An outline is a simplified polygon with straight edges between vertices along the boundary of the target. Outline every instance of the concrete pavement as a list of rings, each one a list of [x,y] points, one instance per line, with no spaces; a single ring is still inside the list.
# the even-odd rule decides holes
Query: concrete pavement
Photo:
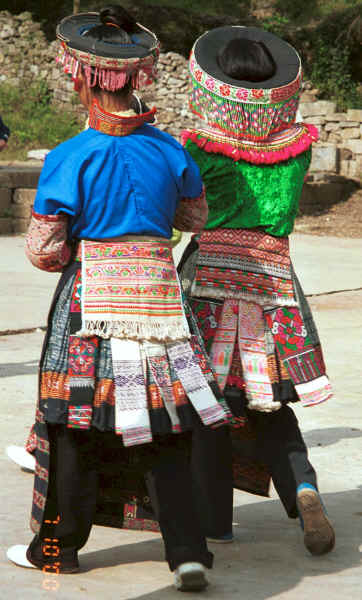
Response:
[[[296,411],[310,451],[311,459],[318,472],[320,487],[337,535],[337,549],[325,557],[311,557],[304,548],[298,523],[287,519],[274,492],[269,500],[237,492],[235,496],[234,521],[235,543],[227,546],[209,545],[215,554],[215,567],[210,574],[212,585],[203,595],[189,594],[190,598],[265,600],[303,600],[316,597],[326,600],[360,600],[362,583],[362,413],[361,409],[362,369],[362,240],[348,240],[297,235],[291,237],[294,265],[312,305],[324,347],[327,366],[337,396],[326,405],[307,409],[296,406]],[[98,600],[171,600],[181,597],[171,586],[171,577],[163,557],[162,543],[157,533],[131,532],[95,527],[88,543],[81,553],[81,573],[74,575],[50,577],[38,571],[18,568],[8,563],[5,556],[6,547],[15,543],[28,543],[31,538],[28,523],[32,491],[32,476],[21,472],[0,450],[0,600],[35,600],[52,597],[63,600],[85,599]],[[43,332],[0,335],[0,376],[1,408],[0,431],[3,450],[10,443],[23,443],[33,418],[37,384],[36,373]],[[51,295],[59,276],[40,272],[28,265],[23,255],[23,237],[0,238],[0,270],[3,292],[0,299],[0,332],[26,330],[44,325]]]

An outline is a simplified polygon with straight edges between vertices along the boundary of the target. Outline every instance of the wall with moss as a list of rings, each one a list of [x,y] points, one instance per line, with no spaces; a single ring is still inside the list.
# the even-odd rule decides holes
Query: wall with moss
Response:
[[[57,47],[56,42],[48,43],[38,23],[32,21],[30,13],[25,12],[15,16],[3,10],[0,14],[0,82],[19,86],[24,89],[24,95],[28,85],[35,80],[41,80],[47,83],[54,102],[68,110],[82,111],[77,101],[70,78],[66,76],[56,64],[54,59]],[[314,123],[320,131],[321,142],[315,148],[313,154],[312,173],[324,175],[326,173],[362,180],[362,110],[354,109],[339,113],[335,102],[315,100],[315,92],[310,83],[306,82],[301,101],[301,110],[303,118],[308,122]],[[179,139],[181,130],[195,125],[196,119],[188,109],[188,77],[187,60],[182,56],[174,52],[161,53],[159,68],[159,80],[145,91],[144,98],[149,105],[156,104],[158,111],[158,127]]]

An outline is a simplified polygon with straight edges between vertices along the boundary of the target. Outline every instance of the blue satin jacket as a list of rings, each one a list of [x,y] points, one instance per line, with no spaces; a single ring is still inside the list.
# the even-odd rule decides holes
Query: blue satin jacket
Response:
[[[181,198],[198,198],[202,192],[202,181],[198,167],[186,150],[171,136],[148,124],[143,124],[127,136],[111,136],[90,128],[60,145],[47,155],[40,178],[33,211],[41,215],[55,215],[63,213],[69,216],[69,237],[82,239],[107,239],[129,234],[158,236],[170,238],[172,234],[172,224],[178,203]]]

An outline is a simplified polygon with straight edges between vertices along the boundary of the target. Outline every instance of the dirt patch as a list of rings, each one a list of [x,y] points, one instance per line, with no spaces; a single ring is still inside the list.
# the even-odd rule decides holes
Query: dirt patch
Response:
[[[312,194],[304,192],[302,197],[300,213],[296,220],[294,232],[312,234],[320,236],[330,236],[352,238],[362,238],[362,188],[356,189],[352,182],[349,188],[343,188],[343,192],[339,194],[333,194],[327,187],[323,194],[316,195],[313,199]]]

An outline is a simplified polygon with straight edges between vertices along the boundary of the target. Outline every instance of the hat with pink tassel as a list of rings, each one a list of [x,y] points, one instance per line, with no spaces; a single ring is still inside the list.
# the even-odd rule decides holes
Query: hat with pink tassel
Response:
[[[63,67],[65,72],[75,78],[81,69],[84,74],[89,87],[97,86],[111,92],[121,89],[131,80],[132,88],[137,89],[151,83],[156,78],[157,72],[156,67],[160,50],[160,44],[155,34],[142,25],[136,22],[128,12],[120,6],[109,6],[104,8],[98,13],[80,13],[64,18],[58,25],[56,34],[61,43],[61,47],[57,60]]]

